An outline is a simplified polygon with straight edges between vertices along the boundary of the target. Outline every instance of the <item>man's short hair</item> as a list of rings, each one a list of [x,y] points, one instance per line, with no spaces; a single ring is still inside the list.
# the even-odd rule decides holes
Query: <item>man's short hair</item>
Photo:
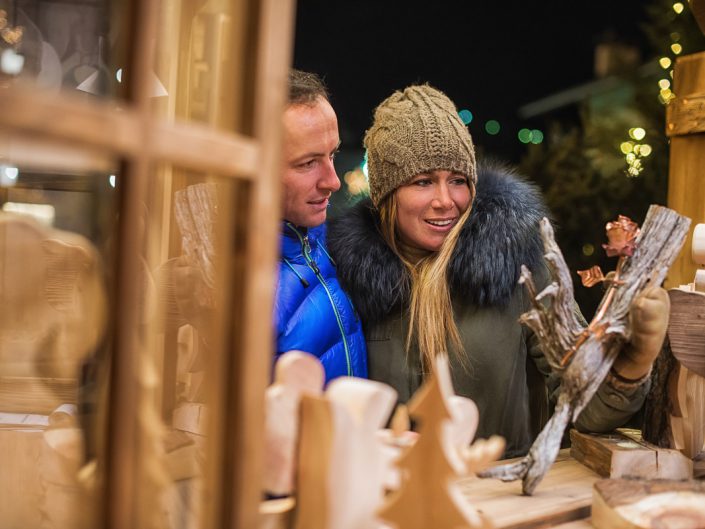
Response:
[[[317,74],[294,69],[289,72],[289,86],[288,105],[301,104],[313,104],[319,96],[328,101],[329,97],[328,91],[323,81]]]

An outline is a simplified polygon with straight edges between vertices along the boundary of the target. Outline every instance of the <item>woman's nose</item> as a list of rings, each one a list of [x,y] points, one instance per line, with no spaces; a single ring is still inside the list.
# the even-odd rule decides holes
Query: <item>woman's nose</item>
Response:
[[[444,209],[449,209],[453,207],[453,202],[449,191],[448,186],[442,184],[437,186],[436,192],[434,198],[431,205],[435,208]]]

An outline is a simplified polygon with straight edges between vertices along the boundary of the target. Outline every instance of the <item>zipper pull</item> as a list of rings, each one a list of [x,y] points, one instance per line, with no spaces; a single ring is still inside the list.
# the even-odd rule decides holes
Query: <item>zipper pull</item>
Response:
[[[311,268],[316,275],[320,274],[320,271],[316,263],[310,255],[311,249],[308,237],[306,234],[303,238],[304,250],[304,254]]]

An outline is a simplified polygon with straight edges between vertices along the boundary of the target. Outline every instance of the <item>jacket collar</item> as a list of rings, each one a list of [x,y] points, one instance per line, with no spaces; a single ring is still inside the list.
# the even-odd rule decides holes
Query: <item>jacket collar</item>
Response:
[[[319,241],[325,234],[325,225],[308,228],[296,226],[285,220],[281,223],[281,235],[280,239],[281,257],[291,259],[302,255],[303,246],[302,239],[306,237],[312,250],[318,246]]]
[[[449,279],[454,297],[480,307],[507,306],[516,286],[522,263],[536,271],[543,259],[543,248],[538,228],[539,220],[548,214],[537,188],[499,165],[478,167],[478,183],[472,212],[461,233],[449,267]],[[338,276],[344,288],[349,291],[356,307],[367,323],[379,321],[407,302],[409,294],[407,273],[402,263],[382,239],[377,211],[369,200],[363,200],[329,223],[327,240],[329,249],[338,266]]]

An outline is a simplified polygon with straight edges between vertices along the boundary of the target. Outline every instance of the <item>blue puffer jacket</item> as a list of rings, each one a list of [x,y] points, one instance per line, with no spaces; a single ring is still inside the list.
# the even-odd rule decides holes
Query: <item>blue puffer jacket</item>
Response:
[[[313,228],[298,228],[285,221],[282,232],[279,277],[275,302],[275,315],[277,334],[277,357],[288,350],[302,350],[318,356],[325,368],[326,382],[340,376],[367,377],[367,350],[361,322],[349,298],[338,282],[334,264],[325,248],[326,224]]]

